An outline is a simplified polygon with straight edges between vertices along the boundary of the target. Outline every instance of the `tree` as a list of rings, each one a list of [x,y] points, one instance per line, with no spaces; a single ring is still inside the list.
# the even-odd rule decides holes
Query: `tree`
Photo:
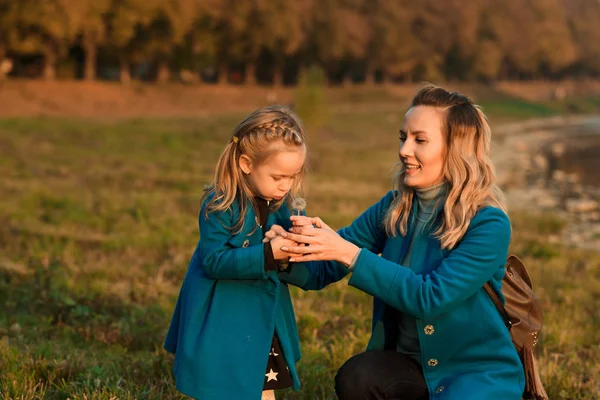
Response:
[[[448,28],[447,30],[451,39],[450,49],[446,52],[444,63],[445,76],[450,79],[454,78],[464,80],[472,78],[474,73],[475,67],[474,62],[476,58],[481,28],[481,20],[483,4],[483,0],[471,0],[467,7],[462,0],[449,0],[445,2]],[[492,47],[486,46],[486,50],[494,51]]]
[[[217,28],[220,6],[222,0],[205,0],[198,5],[195,19],[186,37],[186,45],[194,58],[200,57],[210,61],[213,65],[216,63],[217,49],[218,44],[216,32]],[[194,69],[197,69],[195,65]]]
[[[175,48],[183,43],[189,34],[197,16],[198,9],[196,0],[169,0],[167,1],[161,1],[156,4],[153,17],[150,23],[143,28],[143,46],[149,58],[153,59],[156,63],[157,67],[157,80],[160,82],[165,82],[169,80],[170,76],[168,61]]]
[[[562,3],[565,8],[568,23],[578,55],[578,60],[581,67],[585,70],[592,72],[596,74],[600,74],[600,24],[598,24],[598,17],[600,14],[600,2],[584,0],[563,0]]]
[[[0,0],[0,64],[4,59],[10,46],[17,41],[15,36],[17,20],[15,10],[10,1],[11,0]],[[0,68],[0,80],[4,79],[4,71]]]
[[[411,3],[403,0],[394,1],[378,0],[370,0],[367,5],[366,14],[370,28],[370,34],[368,42],[366,58],[366,81],[372,83],[374,79],[375,71],[380,70],[384,83],[390,75],[396,77],[408,75],[415,66],[415,55],[418,45],[415,37],[411,31],[411,23],[414,17],[414,8],[411,7]]]
[[[284,57],[293,55],[306,45],[308,34],[310,27],[311,21],[310,17],[312,4],[312,0],[297,0],[290,2],[283,0],[263,0],[260,2],[261,8],[259,13],[263,20],[257,35],[256,41],[258,45],[271,52],[274,56],[275,61],[274,70],[274,81],[275,85],[283,84],[283,79],[282,66]]]
[[[504,63],[510,66],[525,77],[535,77],[543,67],[550,72],[557,72],[575,61],[576,55],[575,49],[567,26],[563,8],[557,0],[508,0],[501,2],[487,0],[484,19],[487,21],[489,28],[484,34],[486,38],[494,41],[505,55]]]
[[[565,6],[558,0],[536,0],[532,1],[535,11],[536,20],[534,36],[530,37],[535,40],[536,48],[540,62],[540,66],[552,73],[558,72],[566,68],[576,61],[577,55],[576,48],[574,43],[567,23]]]
[[[160,2],[157,0],[112,0],[112,5],[108,16],[107,37],[109,45],[119,58],[120,68],[120,81],[125,84],[131,82],[130,65],[133,60],[141,58],[143,54],[144,34],[145,30],[152,22],[157,14],[158,6]]]
[[[79,0],[70,4],[74,21],[73,22],[80,36],[80,42],[85,54],[84,69],[84,80],[92,80],[96,79],[96,67],[98,46],[102,44],[107,38],[107,30],[106,21],[111,5],[111,0]]]
[[[252,20],[252,15],[254,7],[254,1],[240,0],[222,0],[213,8],[212,15],[216,22],[214,26],[214,31],[216,47],[216,59],[219,71],[218,76],[218,83],[223,83],[227,78],[229,71],[229,66],[233,61],[242,62],[246,61],[253,66],[257,56],[256,46],[258,44],[250,39],[254,26],[249,26]],[[247,76],[255,77],[253,69]],[[255,47],[248,49],[248,42]]]
[[[348,60],[352,61],[365,57],[371,34],[365,11],[366,0],[319,0],[313,8],[313,27],[311,38],[311,46],[317,59],[329,74],[341,71],[341,61]],[[344,73],[344,80],[348,79],[348,75]]]
[[[75,40],[77,33],[77,14],[71,6],[70,0],[22,0],[13,5],[16,21],[16,33],[18,40],[14,42],[12,47],[21,53],[42,53],[44,58],[43,77],[48,80],[54,80],[56,76],[56,63],[59,57],[65,54],[68,48]]]
[[[436,0],[423,0],[415,3],[414,15],[410,25],[411,32],[417,42],[416,49],[414,56],[416,67],[413,71],[413,78],[434,81],[443,80],[443,69],[446,56],[457,42],[456,35],[452,22],[452,16],[447,4]]]

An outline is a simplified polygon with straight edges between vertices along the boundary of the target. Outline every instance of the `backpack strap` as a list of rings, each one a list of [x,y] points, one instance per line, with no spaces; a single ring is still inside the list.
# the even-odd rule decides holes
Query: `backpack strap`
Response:
[[[503,319],[505,324],[509,330],[512,328],[512,323],[500,298],[495,291],[487,281],[483,287],[493,302]]]

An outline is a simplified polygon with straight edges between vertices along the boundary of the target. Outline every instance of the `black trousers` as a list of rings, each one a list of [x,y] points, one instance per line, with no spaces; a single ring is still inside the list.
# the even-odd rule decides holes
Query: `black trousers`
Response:
[[[335,380],[335,392],[340,400],[378,400],[383,399],[406,400],[428,400],[428,391],[421,367],[410,357],[392,350],[384,350],[382,351],[368,351],[354,356],[344,363],[337,373]]]

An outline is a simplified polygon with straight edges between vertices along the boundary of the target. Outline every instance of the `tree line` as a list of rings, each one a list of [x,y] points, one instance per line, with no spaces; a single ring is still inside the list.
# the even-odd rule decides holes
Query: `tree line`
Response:
[[[558,79],[566,77],[598,77],[600,69],[600,1],[593,0],[0,0],[0,61],[6,56],[25,66],[28,62],[39,66],[39,75],[49,80],[57,78],[57,66],[68,59],[79,62],[81,79],[92,80],[99,78],[98,71],[109,67],[116,71],[116,77],[126,84],[140,65],[146,66],[146,78],[163,82],[178,76],[189,80],[214,78],[219,83],[233,78],[242,83],[294,83],[305,68],[318,65],[331,83],[436,80],[490,81],[502,79]]]

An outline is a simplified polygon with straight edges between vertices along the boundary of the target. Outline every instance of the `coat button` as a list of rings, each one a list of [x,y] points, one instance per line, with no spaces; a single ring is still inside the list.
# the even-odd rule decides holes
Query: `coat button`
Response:
[[[245,240],[244,241],[242,245],[243,248],[247,248],[249,245],[249,240],[247,239]]]
[[[444,386],[440,386],[436,389],[436,393],[440,393],[444,390]]]
[[[435,331],[433,325],[426,325],[424,328],[424,333],[427,335],[432,335]]]
[[[438,360],[434,359],[430,359],[429,361],[428,359],[428,365],[432,367],[434,367],[438,365]]]

